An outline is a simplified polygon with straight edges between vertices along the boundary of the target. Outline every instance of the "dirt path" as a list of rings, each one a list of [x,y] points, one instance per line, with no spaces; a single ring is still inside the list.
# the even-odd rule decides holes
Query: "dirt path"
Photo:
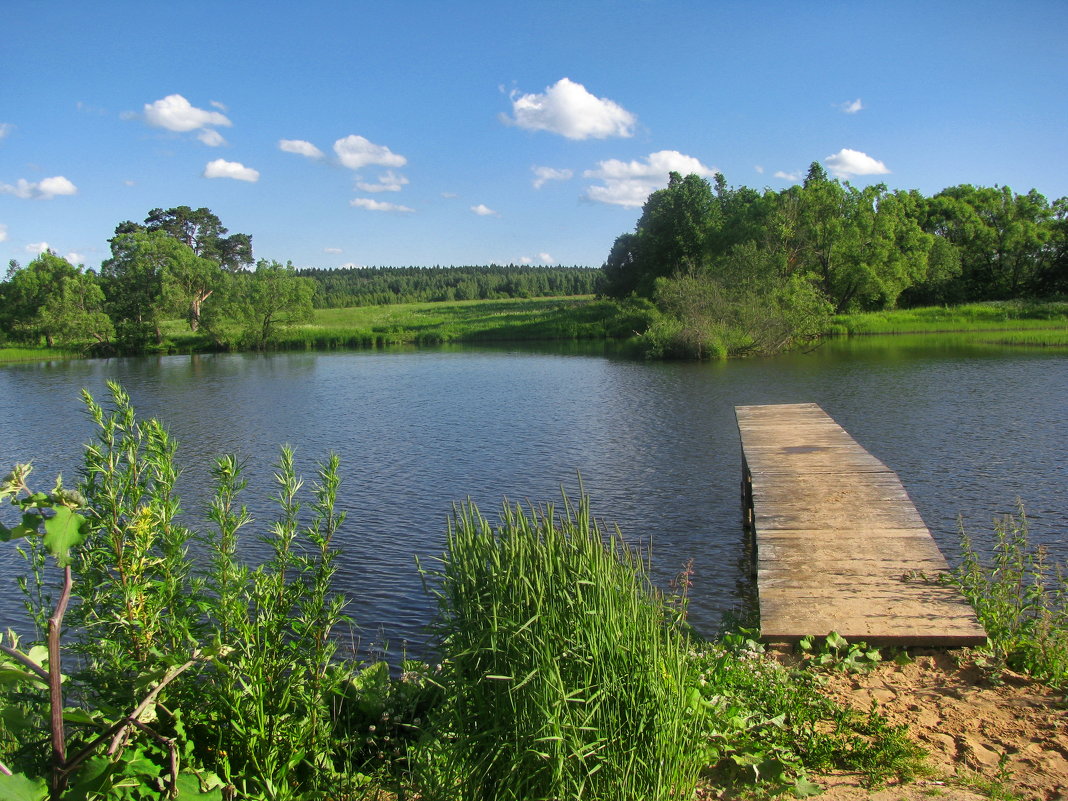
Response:
[[[819,797],[828,801],[863,798],[884,801],[942,798],[960,801],[993,797],[1068,801],[1068,707],[1063,696],[1016,673],[1004,673],[996,683],[986,671],[963,661],[960,653],[928,652],[907,665],[887,664],[868,674],[832,674],[825,690],[842,703],[866,712],[873,704],[895,724],[905,724],[914,739],[930,753],[929,761],[937,776],[911,785],[888,788],[869,795],[861,788],[857,777],[847,775],[823,777],[818,782],[828,790]]]

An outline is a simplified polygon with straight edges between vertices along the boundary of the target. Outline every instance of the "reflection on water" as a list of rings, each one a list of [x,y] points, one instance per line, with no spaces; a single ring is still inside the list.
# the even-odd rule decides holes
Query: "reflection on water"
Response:
[[[559,501],[561,490],[577,496],[579,475],[597,516],[621,529],[628,539],[652,543],[655,580],[663,586],[692,558],[695,564],[690,615],[698,629],[711,632],[748,588],[739,507],[740,452],[733,407],[740,404],[816,401],[875,455],[896,470],[947,555],[954,559],[958,514],[980,541],[993,516],[1011,511],[1018,496],[1027,506],[1035,539],[1051,544],[1058,559],[1068,558],[1068,422],[1065,415],[1068,356],[953,345],[924,350],[898,337],[883,345],[870,338],[835,341],[806,354],[711,365],[645,363],[575,347],[563,352],[476,348],[313,354],[175,356],[10,366],[0,370],[0,455],[5,464],[33,458],[39,485],[61,471],[71,480],[80,461],[81,444],[93,434],[77,395],[82,386],[103,399],[108,379],[124,385],[141,415],[160,417],[179,441],[185,514],[192,521],[200,517],[212,455],[232,451],[245,459],[250,483],[246,500],[264,532],[273,514],[271,465],[282,442],[292,444],[304,476],[313,477],[315,461],[335,449],[342,458],[341,504],[350,516],[343,531],[340,579],[365,644],[382,639],[419,655],[431,607],[414,568],[414,555],[440,555],[450,505],[470,497],[492,518],[503,501],[540,503]],[[21,603],[10,581],[0,587],[0,627],[21,619]],[[23,565],[10,546],[1,547],[0,570],[8,577]],[[262,555],[250,541],[248,557]]]

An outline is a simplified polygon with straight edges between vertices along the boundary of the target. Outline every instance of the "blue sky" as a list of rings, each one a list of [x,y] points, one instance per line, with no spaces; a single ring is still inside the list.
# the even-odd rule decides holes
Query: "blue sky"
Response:
[[[509,263],[601,265],[617,234],[632,230],[648,192],[665,184],[668,171],[723,173],[730,184],[781,189],[801,178],[812,160],[858,185],[874,182],[930,194],[959,183],[1035,188],[1051,199],[1068,194],[1068,2],[738,2],[639,0],[488,2],[84,2],[6,0],[0,34],[0,258],[27,263],[44,246],[95,269],[109,255],[107,241],[121,220],[142,221],[152,207],[208,206],[231,231],[252,234],[255,256],[312,267]]]

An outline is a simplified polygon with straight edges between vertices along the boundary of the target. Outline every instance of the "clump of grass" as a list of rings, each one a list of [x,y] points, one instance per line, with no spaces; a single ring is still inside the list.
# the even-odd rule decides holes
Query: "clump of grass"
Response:
[[[1051,564],[1045,546],[1030,543],[1027,517],[1021,504],[1017,513],[995,521],[993,552],[983,558],[962,526],[960,533],[963,562],[952,576],[974,608],[989,637],[985,650],[992,659],[996,668],[1005,667],[1030,674],[1057,687],[1068,687],[1068,576],[1063,565]]]
[[[693,714],[689,696],[691,683],[684,639],[674,621],[677,616],[650,584],[641,556],[622,542],[617,532],[606,536],[592,520],[585,496],[575,508],[565,496],[562,519],[551,505],[539,511],[505,506],[499,526],[494,529],[471,502],[455,509],[448,533],[448,549],[438,570],[424,572],[440,602],[434,631],[444,657],[441,680],[446,693],[437,726],[448,735],[438,758],[459,798],[472,801],[582,798],[644,801],[690,798],[702,755],[693,746]]]

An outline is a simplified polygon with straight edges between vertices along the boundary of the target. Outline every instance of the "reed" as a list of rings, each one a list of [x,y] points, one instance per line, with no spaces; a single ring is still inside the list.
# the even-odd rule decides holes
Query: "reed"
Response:
[[[552,505],[540,510],[505,506],[498,527],[493,528],[471,503],[455,508],[448,532],[448,549],[438,570],[422,572],[439,599],[439,613],[433,629],[444,657],[442,681],[446,696],[438,726],[450,735],[444,747],[446,789],[465,801],[497,801],[577,798],[650,801],[691,797],[702,754],[693,747],[693,713],[686,703],[691,680],[683,637],[674,623],[671,609],[650,585],[642,558],[615,534],[606,535],[591,519],[586,497],[575,507],[565,497],[560,519]]]

